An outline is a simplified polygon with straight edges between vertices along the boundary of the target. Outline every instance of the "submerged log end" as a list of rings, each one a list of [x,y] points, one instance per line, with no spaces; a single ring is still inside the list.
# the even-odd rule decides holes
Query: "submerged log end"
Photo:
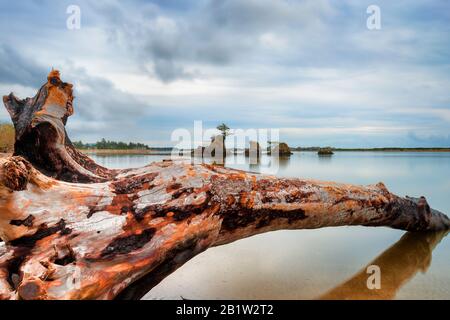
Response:
[[[437,231],[450,229],[450,220],[447,215],[437,210],[431,208],[424,196],[419,198],[415,198],[407,197],[407,199],[411,200],[417,204],[417,208],[418,214],[420,218],[423,222],[426,227],[426,230],[430,230]]]
[[[437,210],[431,208],[424,196],[417,198],[407,196],[403,198],[398,197],[388,208],[388,213],[393,222],[389,225],[393,228],[410,231],[438,231],[450,229],[450,219],[443,213]]]

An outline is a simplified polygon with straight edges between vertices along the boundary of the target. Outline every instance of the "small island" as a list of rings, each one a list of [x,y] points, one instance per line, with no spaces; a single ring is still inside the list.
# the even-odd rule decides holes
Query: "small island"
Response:
[[[323,148],[319,148],[318,153],[319,156],[330,156],[334,154],[334,153],[331,147],[327,147]]]
[[[281,142],[276,144],[275,145],[270,151],[270,154],[274,153],[272,154],[278,155],[281,157],[287,157],[292,155],[293,154],[290,147],[289,147],[287,143]]]

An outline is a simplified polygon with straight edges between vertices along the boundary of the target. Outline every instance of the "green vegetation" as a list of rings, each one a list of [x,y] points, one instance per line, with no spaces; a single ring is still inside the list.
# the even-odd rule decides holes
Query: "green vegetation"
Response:
[[[89,144],[84,144],[81,140],[73,143],[76,148],[85,150],[88,149],[111,150],[150,150],[149,146],[141,143],[137,143],[129,142],[130,143],[111,141],[103,139],[97,142]]]
[[[10,153],[14,151],[15,135],[15,130],[12,124],[6,123],[0,123],[0,153]]]
[[[230,128],[224,123],[223,123],[218,126],[217,125],[217,130],[219,130],[220,131],[222,136],[223,136],[223,141],[225,141],[226,137],[230,135],[229,130],[230,132]]]

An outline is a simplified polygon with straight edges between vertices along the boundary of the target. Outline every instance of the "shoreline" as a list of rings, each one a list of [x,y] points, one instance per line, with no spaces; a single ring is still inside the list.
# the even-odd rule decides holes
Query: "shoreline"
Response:
[[[398,148],[400,149],[392,148],[361,149],[337,149],[331,149],[335,152],[367,152],[406,153],[450,153],[450,148],[432,148],[428,149],[424,148]],[[171,155],[171,152],[166,152],[147,150],[128,150],[106,149],[76,149],[87,155],[147,155],[162,156]],[[298,150],[292,147],[291,152],[317,152],[317,150]],[[12,156],[12,153],[4,153],[0,152],[0,159]]]
[[[93,154],[96,155],[171,155],[171,152],[164,152],[148,150],[138,149],[133,150],[133,149],[126,150],[112,149],[76,149],[79,151],[87,155]]]
[[[332,152],[400,152],[398,153],[407,152],[421,153],[428,152],[434,152],[436,153],[441,152],[445,153],[450,152],[450,148],[398,148],[385,148],[363,149],[348,149],[332,148]],[[77,149],[81,152],[88,155],[90,154],[105,155],[171,155],[171,151],[163,152],[156,150],[138,150],[140,149],[132,150],[127,150],[105,149]],[[299,150],[295,148],[291,148],[291,152],[316,152],[319,150]]]
[[[414,152],[418,153],[429,152],[450,152],[450,148],[384,148],[362,149],[346,149],[336,148],[332,148],[330,149],[334,152],[401,152]],[[294,152],[318,152],[318,150],[310,150],[312,149],[304,150],[300,150],[292,147],[291,151]]]

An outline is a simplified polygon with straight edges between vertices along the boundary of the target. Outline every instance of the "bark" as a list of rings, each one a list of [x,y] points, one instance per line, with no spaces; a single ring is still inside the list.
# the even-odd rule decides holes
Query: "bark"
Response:
[[[141,279],[151,286],[156,284],[190,258],[212,246],[221,245],[260,233],[283,229],[305,229],[347,225],[384,226],[417,231],[449,229],[450,221],[445,215],[430,208],[425,199],[401,198],[389,192],[383,184],[363,186],[297,179],[282,179],[204,164],[198,165],[174,161],[162,161],[139,169],[111,170],[101,167],[75,149],[68,138],[64,126],[72,112],[72,86],[61,81],[57,72],[53,71],[49,76],[48,81],[33,99],[19,100],[12,95],[3,98],[16,128],[15,156],[0,160],[0,237],[6,242],[0,245],[0,299],[105,299],[134,297],[141,292],[132,284]]]

